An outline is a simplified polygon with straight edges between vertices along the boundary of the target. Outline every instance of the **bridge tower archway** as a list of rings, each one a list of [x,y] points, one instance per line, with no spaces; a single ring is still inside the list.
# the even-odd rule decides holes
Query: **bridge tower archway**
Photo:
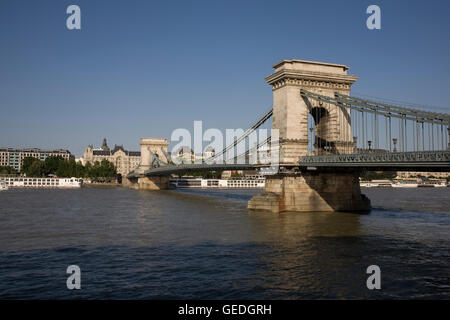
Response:
[[[333,153],[336,148],[334,141],[330,140],[327,133],[331,130],[330,126],[332,117],[328,109],[320,103],[309,109],[308,120],[308,141],[309,143],[308,154],[315,155],[320,155],[329,153]]]

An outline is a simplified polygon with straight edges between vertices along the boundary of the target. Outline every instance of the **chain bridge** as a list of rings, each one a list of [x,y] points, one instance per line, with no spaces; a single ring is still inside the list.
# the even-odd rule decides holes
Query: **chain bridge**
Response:
[[[180,174],[201,170],[267,170],[265,192],[249,200],[249,209],[269,210],[273,212],[292,211],[370,211],[370,200],[360,193],[359,176],[362,171],[427,171],[450,172],[450,114],[435,111],[425,106],[417,107],[402,106],[353,96],[349,93],[351,86],[359,77],[346,74],[350,67],[343,65],[301,60],[284,60],[274,65],[274,73],[266,78],[273,90],[273,108],[268,111],[231,144],[200,163],[178,163],[167,151],[168,142],[164,139],[141,139],[141,166],[126,177],[130,186],[143,189],[164,189],[168,187],[168,177],[172,174]],[[265,139],[238,156],[227,157],[241,143],[245,143],[249,136],[272,118],[272,132],[276,131],[278,136]],[[269,160],[261,161],[259,155],[261,150],[269,151]]]

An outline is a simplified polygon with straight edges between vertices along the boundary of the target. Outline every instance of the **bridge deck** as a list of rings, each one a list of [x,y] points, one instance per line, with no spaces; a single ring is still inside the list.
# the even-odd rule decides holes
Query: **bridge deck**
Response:
[[[172,174],[178,174],[186,172],[200,171],[205,170],[209,171],[232,170],[253,170],[257,167],[251,164],[183,164],[176,166],[164,166],[160,167],[152,168],[146,171],[145,171],[144,175],[149,176],[160,176]]]
[[[297,167],[301,170],[337,171],[412,171],[435,172],[450,172],[450,150],[444,151],[404,152],[365,153],[353,154],[331,155],[305,156],[299,162]],[[183,164],[178,166],[173,165],[157,167],[149,169],[142,174],[131,174],[127,177],[150,176],[162,176],[174,174],[180,174],[188,172],[201,171],[240,170],[253,170],[261,168],[261,165],[253,164]]]

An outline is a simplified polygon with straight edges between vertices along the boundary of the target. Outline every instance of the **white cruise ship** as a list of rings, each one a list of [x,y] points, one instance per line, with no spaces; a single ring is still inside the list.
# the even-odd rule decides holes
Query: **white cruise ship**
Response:
[[[170,182],[173,185],[178,188],[264,188],[265,184],[265,178],[249,179],[213,179],[191,178],[182,178],[180,179],[171,179]]]
[[[7,187],[14,188],[80,188],[82,185],[82,179],[71,177],[73,178],[52,178],[18,177],[0,177],[0,182],[3,182]]]

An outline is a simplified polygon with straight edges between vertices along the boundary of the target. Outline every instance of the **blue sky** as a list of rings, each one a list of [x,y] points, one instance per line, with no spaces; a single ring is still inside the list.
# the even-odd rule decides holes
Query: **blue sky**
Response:
[[[203,128],[245,128],[272,106],[272,91],[263,79],[272,72],[272,65],[282,59],[304,59],[346,64],[350,66],[350,73],[360,76],[352,91],[356,95],[366,95],[446,108],[450,99],[450,46],[449,1],[363,1],[359,0],[331,1],[193,1],[159,1],[43,0],[37,1],[1,0],[0,5],[0,147],[68,148],[79,157],[88,144],[100,145],[104,136],[112,144],[123,144],[127,149],[138,150],[140,137],[169,137],[175,128],[193,128],[193,120],[203,120]],[[366,29],[366,8],[371,4],[380,5],[382,13],[382,30]],[[81,7],[82,29],[70,31],[66,27],[66,8],[73,3]]]

